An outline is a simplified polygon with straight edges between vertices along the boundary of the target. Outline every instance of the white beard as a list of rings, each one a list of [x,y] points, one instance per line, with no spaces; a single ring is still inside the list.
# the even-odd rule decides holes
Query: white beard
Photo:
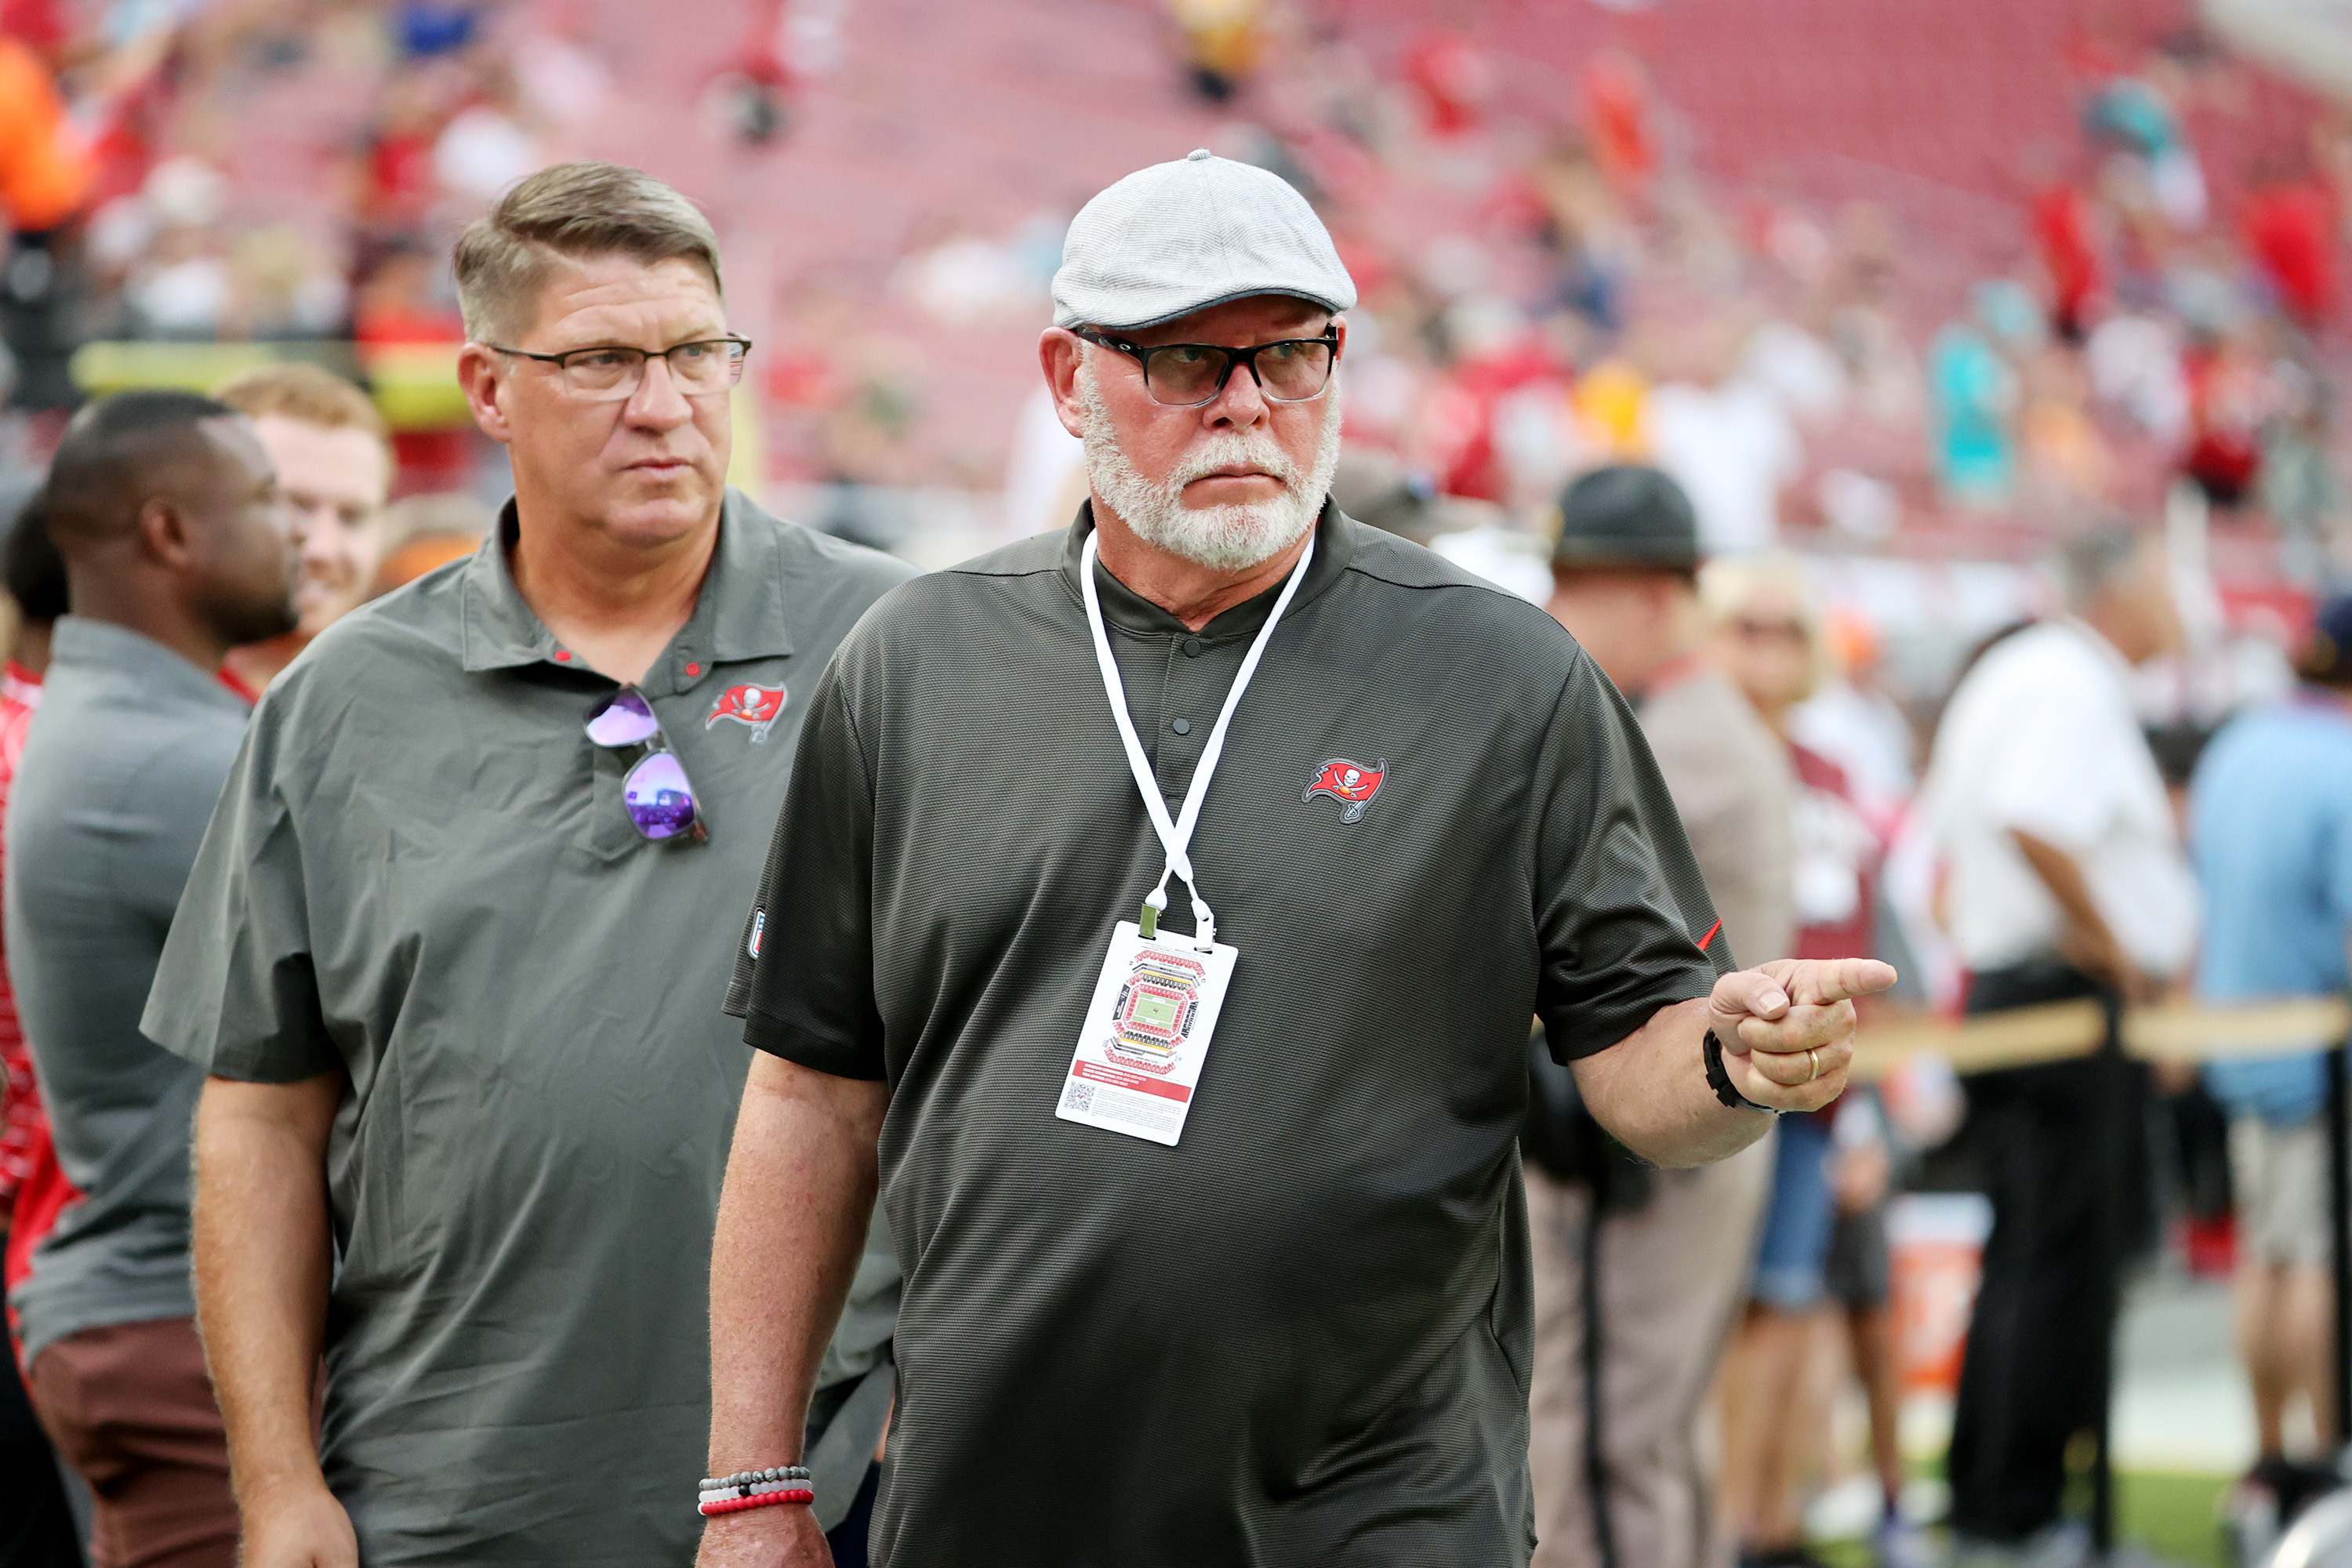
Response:
[[[1188,452],[1167,478],[1156,483],[1142,477],[1118,446],[1107,405],[1089,363],[1078,369],[1078,389],[1086,415],[1083,448],[1093,491],[1144,542],[1184,560],[1217,571],[1244,571],[1279,555],[1313,526],[1330,487],[1340,450],[1340,408],[1337,381],[1323,399],[1323,419],[1313,469],[1303,480],[1295,464],[1265,430],[1220,432]],[[1190,509],[1181,499],[1188,483],[1233,464],[1248,464],[1278,479],[1283,493],[1266,501]]]

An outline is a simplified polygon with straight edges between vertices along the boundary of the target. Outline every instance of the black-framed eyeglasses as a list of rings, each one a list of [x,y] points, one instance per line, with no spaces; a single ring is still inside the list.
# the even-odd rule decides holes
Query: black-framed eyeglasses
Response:
[[[633,396],[642,383],[646,362],[654,352],[619,345],[588,347],[554,353],[536,353],[485,342],[493,352],[556,366],[569,394],[589,401],[622,401]],[[731,334],[724,337],[678,343],[657,353],[667,362],[673,384],[686,395],[705,395],[727,391],[740,382],[751,341]]]
[[[1141,366],[1148,392],[1155,403],[1171,406],[1200,406],[1221,395],[1237,365],[1247,367],[1265,397],[1276,402],[1314,401],[1328,389],[1339,350],[1336,323],[1318,338],[1279,340],[1245,348],[1194,343],[1171,343],[1146,348],[1082,326],[1070,330],[1082,340],[1134,358]]]
[[[599,746],[644,753],[629,769],[623,782],[623,803],[633,826],[646,839],[660,841],[682,837],[697,842],[708,838],[707,826],[691,783],[646,697],[637,688],[624,686],[601,700],[586,715],[585,729],[589,739]]]

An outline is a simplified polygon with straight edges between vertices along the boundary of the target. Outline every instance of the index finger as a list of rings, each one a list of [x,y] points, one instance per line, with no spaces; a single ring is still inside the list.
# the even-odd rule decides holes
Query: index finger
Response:
[[[1832,960],[1793,961],[1783,982],[1794,1000],[1801,1004],[1825,1005],[1884,991],[1894,985],[1898,974],[1890,964],[1873,959],[1848,958]]]

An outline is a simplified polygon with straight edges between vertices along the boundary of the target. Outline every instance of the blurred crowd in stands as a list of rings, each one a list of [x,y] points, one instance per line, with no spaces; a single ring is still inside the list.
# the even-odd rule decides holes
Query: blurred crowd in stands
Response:
[[[1336,5],[1167,0],[1165,24],[1220,152],[1276,169],[1318,202],[1360,284],[1347,426],[1360,489],[1426,513],[1425,530],[1491,522],[1536,538],[1563,479],[1609,459],[1654,459],[1693,493],[1710,549],[1736,552],[1786,542],[2017,555],[2088,506],[2152,506],[2176,479],[2276,548],[2277,571],[2308,587],[2340,571],[2345,500],[2335,470],[2329,345],[2352,123],[2314,112],[2303,147],[2216,178],[2187,129],[2194,104],[2245,89],[2242,68],[2189,33],[2082,44],[2074,144],[2017,149],[2005,269],[1966,277],[1882,205],[1731,184],[1696,166],[1684,118],[1630,51],[1596,51],[1569,100],[1540,123],[1496,108],[1493,62],[1459,37],[1431,30],[1392,61],[1369,59]],[[585,0],[224,0],[205,5],[12,0],[0,18],[6,205],[17,237],[6,290],[17,408],[61,408],[75,398],[64,356],[90,338],[447,342],[459,334],[443,258],[454,228],[522,173],[581,151],[617,96],[615,29]],[[918,220],[882,276],[822,271],[790,282],[757,366],[775,431],[771,473],[782,481],[994,488],[1002,471],[940,436],[890,319],[910,313],[932,331],[1020,334],[1037,316],[1068,214],[1040,206]],[[698,106],[706,131],[753,145],[790,138],[792,95],[820,68],[831,7],[763,2]],[[1047,526],[1047,494],[1007,527]]]

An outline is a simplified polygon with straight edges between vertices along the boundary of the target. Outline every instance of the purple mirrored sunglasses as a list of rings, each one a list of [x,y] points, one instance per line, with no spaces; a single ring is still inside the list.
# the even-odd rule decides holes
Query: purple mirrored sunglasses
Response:
[[[648,752],[631,767],[623,783],[624,804],[633,826],[647,840],[665,840],[682,836],[700,842],[708,833],[690,782],[646,698],[635,688],[623,687],[599,703],[589,714],[584,728],[593,743],[611,749],[643,748]]]

